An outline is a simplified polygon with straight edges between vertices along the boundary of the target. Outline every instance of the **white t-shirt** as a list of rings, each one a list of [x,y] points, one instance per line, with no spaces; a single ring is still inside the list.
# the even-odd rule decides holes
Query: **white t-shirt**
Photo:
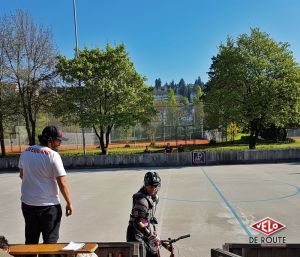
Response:
[[[60,155],[56,152],[49,148],[45,146],[34,145],[27,148],[21,155],[19,161],[19,168],[23,170],[23,174],[21,192],[21,201],[26,204],[36,206],[40,206],[55,205],[60,203],[59,196],[59,188],[55,177],[65,176],[66,174]]]

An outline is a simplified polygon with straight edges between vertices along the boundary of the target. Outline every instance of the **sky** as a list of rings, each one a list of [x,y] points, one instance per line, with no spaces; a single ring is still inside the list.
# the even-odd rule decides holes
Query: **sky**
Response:
[[[249,34],[251,28],[258,28],[278,42],[288,42],[295,59],[300,64],[300,0],[294,0],[76,0],[78,35],[79,48],[87,47],[91,48],[98,47],[103,49],[108,42],[113,46],[124,43],[137,72],[146,77],[148,85],[154,85],[154,80],[160,78],[163,84],[174,80],[177,84],[182,77],[188,83],[194,83],[199,76],[206,83],[208,79],[207,73],[212,62],[211,58],[218,53],[218,46],[230,36],[235,38],[244,33]],[[54,41],[60,53],[70,58],[74,57],[75,41],[73,10],[73,0],[0,0],[0,16],[12,14],[17,9],[27,10],[37,24],[41,24],[52,31]]]

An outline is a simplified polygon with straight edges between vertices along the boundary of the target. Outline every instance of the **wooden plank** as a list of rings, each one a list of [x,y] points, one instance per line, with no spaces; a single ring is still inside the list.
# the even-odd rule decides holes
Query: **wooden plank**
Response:
[[[272,248],[272,257],[295,257],[293,256],[288,256],[287,253],[287,249],[285,248]]]
[[[298,257],[300,257],[300,249],[294,248],[287,248],[287,256]]]
[[[211,249],[211,257],[242,257],[239,255],[237,255],[221,249],[215,248],[217,249]]]
[[[233,253],[237,255],[242,256],[242,247],[240,247],[240,245],[233,244],[229,243],[225,243],[223,246],[223,250],[225,250],[225,251]]]
[[[245,257],[258,257],[258,249],[254,248],[243,248],[242,251],[242,256]]]
[[[234,249],[232,252],[232,253],[242,256],[243,252],[242,249]]]
[[[222,248],[234,253],[238,254],[244,257],[296,257],[300,257],[300,244],[251,244],[231,243],[225,243]]]
[[[258,244],[240,243],[225,243],[224,246],[225,247],[228,249],[241,248],[261,248],[270,247],[275,248],[273,247],[280,248],[299,248],[300,250],[300,244],[265,244]]]
[[[142,244],[137,242],[121,242],[103,243],[99,242],[98,244],[98,248],[95,252],[98,256],[99,257],[120,257],[118,256],[127,257],[145,257],[146,255],[145,250]]]
[[[272,249],[268,248],[261,248],[259,249],[258,250],[258,257],[271,257],[272,255]]]
[[[70,255],[80,253],[91,253],[95,251],[97,249],[98,245],[95,243],[86,243],[84,247],[75,251],[65,251],[61,249],[67,245],[67,243],[60,243],[58,244],[26,244],[28,245],[22,244],[10,245],[10,252],[8,252],[12,255],[25,255],[46,254],[66,254]]]

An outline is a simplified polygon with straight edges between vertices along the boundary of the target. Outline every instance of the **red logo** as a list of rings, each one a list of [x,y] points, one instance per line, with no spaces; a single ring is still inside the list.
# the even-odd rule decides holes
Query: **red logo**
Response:
[[[268,236],[286,227],[286,226],[273,219],[269,218],[271,217],[267,217],[263,219],[250,226],[252,228]]]

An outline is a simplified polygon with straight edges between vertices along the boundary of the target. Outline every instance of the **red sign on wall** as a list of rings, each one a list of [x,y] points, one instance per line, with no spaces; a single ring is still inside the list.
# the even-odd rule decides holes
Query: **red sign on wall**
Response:
[[[257,222],[250,226],[252,228],[268,236],[286,227],[286,226],[273,219],[267,217]]]

